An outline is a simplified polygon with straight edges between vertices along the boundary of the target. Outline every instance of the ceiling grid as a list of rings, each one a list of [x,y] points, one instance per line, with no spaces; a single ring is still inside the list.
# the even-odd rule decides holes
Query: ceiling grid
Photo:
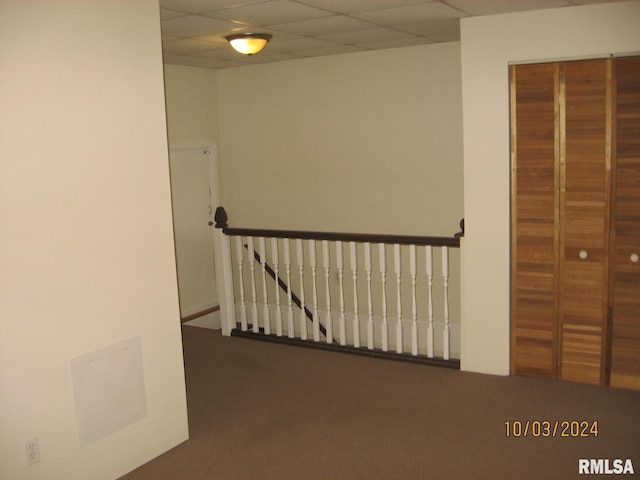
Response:
[[[455,41],[460,40],[460,19],[467,17],[610,2],[606,0],[160,0],[164,60],[166,64],[184,65],[216,69],[302,58]],[[240,33],[267,33],[274,36],[265,50],[258,55],[244,56],[232,50],[225,39],[227,35]]]

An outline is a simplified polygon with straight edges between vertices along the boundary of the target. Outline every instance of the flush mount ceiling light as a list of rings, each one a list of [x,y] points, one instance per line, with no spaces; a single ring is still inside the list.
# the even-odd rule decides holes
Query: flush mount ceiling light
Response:
[[[232,47],[238,52],[245,55],[251,55],[256,54],[263,50],[263,49],[272,37],[270,34],[262,34],[246,33],[244,34],[236,34],[225,37]]]

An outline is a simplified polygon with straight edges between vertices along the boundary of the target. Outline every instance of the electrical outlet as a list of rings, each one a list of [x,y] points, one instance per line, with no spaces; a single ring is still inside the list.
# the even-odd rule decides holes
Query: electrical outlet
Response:
[[[25,442],[25,448],[27,460],[27,466],[29,466],[39,462],[40,460],[40,455],[39,442],[37,437]]]

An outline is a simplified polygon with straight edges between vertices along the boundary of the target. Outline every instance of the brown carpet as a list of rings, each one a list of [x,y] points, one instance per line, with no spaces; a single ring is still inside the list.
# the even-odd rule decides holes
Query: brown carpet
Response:
[[[122,478],[127,480],[312,479],[565,479],[586,478],[578,473],[578,458],[631,459],[636,474],[622,478],[640,478],[640,392],[522,377],[499,377],[235,338],[222,337],[219,332],[183,325],[190,432],[191,439]],[[574,438],[506,437],[505,422],[519,420],[598,421],[598,437]]]

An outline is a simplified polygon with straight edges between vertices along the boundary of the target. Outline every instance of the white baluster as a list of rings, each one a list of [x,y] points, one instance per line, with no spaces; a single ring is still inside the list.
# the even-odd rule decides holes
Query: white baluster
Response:
[[[387,272],[386,257],[386,245],[381,243],[379,246],[379,257],[380,263],[379,267],[381,276],[381,283],[382,319],[381,331],[382,349],[384,351],[388,351],[389,346],[388,337],[388,322],[386,286],[386,276]]]
[[[247,309],[245,299],[243,272],[244,249],[242,243],[242,236],[235,236],[236,250],[236,260],[238,265],[239,279],[239,290],[240,312],[240,322],[242,331],[247,331]]]
[[[326,302],[326,315],[325,319],[326,343],[333,343],[332,321],[331,306],[330,279],[330,260],[329,243],[326,239],[322,241],[323,253],[323,265],[325,273]]]
[[[279,255],[278,242],[277,238],[271,238],[272,256],[273,268],[275,275],[275,280],[276,284],[275,291],[276,313],[276,333],[279,337],[283,335],[282,313],[281,304],[281,299],[279,283]]]
[[[442,271],[444,286],[444,319],[443,344],[444,351],[443,358],[448,361],[449,358],[449,345],[450,341],[449,320],[448,291],[449,276],[448,259],[448,247],[444,246],[442,248]]]
[[[415,245],[409,245],[410,259],[410,271],[412,290],[412,324],[411,331],[412,351],[412,355],[418,355],[418,339],[417,316],[417,308],[416,285],[417,270],[416,247]]]
[[[339,340],[341,345],[346,345],[346,328],[345,307],[343,283],[344,275],[344,268],[342,244],[342,241],[336,241],[336,258],[339,287],[340,317],[339,315]]]
[[[353,331],[354,337],[353,344],[356,348],[360,347],[360,332],[359,309],[358,299],[357,280],[357,246],[355,242],[350,242],[350,256],[353,284],[353,300],[354,314]]]
[[[430,358],[434,356],[434,341],[433,318],[433,261],[432,252],[433,248],[430,245],[426,247],[426,268],[428,287],[428,313],[427,346],[428,350],[427,354]]]
[[[368,323],[367,324],[367,340],[369,349],[374,349],[374,336],[373,313],[372,290],[372,272],[371,249],[371,244],[367,241],[364,245],[364,257],[367,288]]]
[[[297,264],[299,272],[300,288],[300,318],[299,316],[300,323],[301,335],[301,339],[306,340],[307,338],[307,327],[305,305],[304,275],[304,265],[303,244],[301,239],[296,239],[297,257]]]
[[[252,323],[252,330],[255,334],[259,332],[259,321],[257,303],[257,295],[255,277],[255,258],[254,241],[253,237],[247,237],[247,243],[248,257],[250,268],[251,279],[252,299],[251,311]]]
[[[312,279],[313,309],[313,337],[315,342],[320,342],[320,332],[319,321],[318,306],[317,283],[317,270],[316,247],[315,240],[309,240],[309,256]]]
[[[293,306],[291,282],[291,267],[290,244],[290,240],[286,237],[283,242],[283,251],[286,276],[287,294],[287,303],[288,307],[287,312],[287,322],[288,338],[294,338],[295,334]]]
[[[266,265],[267,261],[266,256],[266,242],[264,237],[259,237],[259,253],[262,272],[263,314],[264,334],[271,334],[270,321],[270,315],[268,301],[267,285],[266,274]]]
[[[396,343],[396,350],[398,354],[403,352],[402,318],[402,302],[401,289],[402,276],[401,253],[399,244],[395,244],[394,247],[395,272],[396,276],[397,296],[397,304]]]

